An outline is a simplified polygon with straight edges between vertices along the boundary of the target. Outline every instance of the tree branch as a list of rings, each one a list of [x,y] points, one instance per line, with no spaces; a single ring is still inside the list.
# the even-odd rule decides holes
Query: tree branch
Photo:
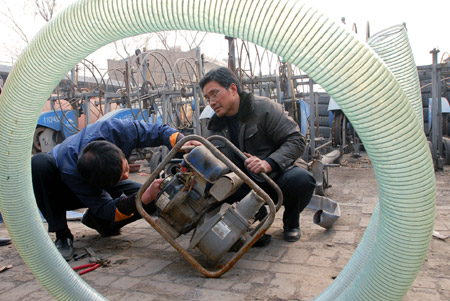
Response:
[[[56,5],[56,0],[35,0],[35,4],[38,11],[34,14],[38,14],[47,22],[48,22],[52,19]]]
[[[3,3],[8,13],[3,13],[5,12],[1,11],[1,14],[7,18],[10,22],[12,25],[9,26],[13,31],[17,33],[20,39],[27,44],[29,43],[28,37],[27,36],[19,24],[16,22],[14,17],[9,7],[4,3]]]

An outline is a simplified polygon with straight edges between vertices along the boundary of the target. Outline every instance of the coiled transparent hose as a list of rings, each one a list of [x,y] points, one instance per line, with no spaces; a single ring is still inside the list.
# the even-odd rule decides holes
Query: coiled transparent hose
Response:
[[[379,188],[379,201],[367,230],[355,253],[335,282],[319,296],[317,300],[400,300],[406,293],[419,271],[430,242],[435,211],[435,192],[434,171],[428,146],[420,123],[405,93],[394,76],[369,46],[359,41],[342,27],[300,1],[278,0],[190,0],[84,0],[71,5],[39,32],[14,66],[5,85],[0,101],[0,208],[11,236],[20,254],[35,276],[56,299],[73,300],[94,300],[103,298],[71,270],[69,266],[58,253],[40,220],[32,191],[30,167],[31,142],[40,111],[51,92],[65,74],[78,62],[102,46],[119,39],[139,34],[164,30],[185,29],[220,33],[254,42],[290,61],[304,71],[336,100],[359,134],[372,161]]]
[[[405,92],[409,101],[414,108],[420,124],[423,124],[423,118],[420,86],[415,64],[406,31],[404,25],[396,25],[380,32],[371,37],[368,41],[368,43],[382,59],[394,75]],[[321,296],[338,296],[357,278],[362,269],[366,268],[365,264],[377,239],[377,230],[379,219],[379,203],[377,203],[371,220],[371,224],[366,231],[363,238],[354,254],[352,258],[352,264],[348,264],[340,274],[337,279]],[[396,298],[394,295],[389,298]]]
[[[396,25],[379,32],[372,36],[367,42],[382,59],[394,75],[405,92],[419,119],[419,124],[423,124],[423,116],[422,101],[419,78],[417,71],[417,67],[414,60],[411,47],[407,35],[406,28],[402,25]]]

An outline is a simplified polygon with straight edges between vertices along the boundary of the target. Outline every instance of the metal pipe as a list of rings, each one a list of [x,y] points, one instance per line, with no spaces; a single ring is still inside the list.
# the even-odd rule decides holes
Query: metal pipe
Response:
[[[309,96],[310,116],[309,124],[310,130],[310,152],[311,158],[314,158],[315,152],[315,139],[316,135],[314,130],[315,128],[315,120],[316,116],[314,108],[314,92],[313,94],[314,88],[314,84],[313,79],[309,78]]]
[[[440,76],[438,68],[438,56],[439,50],[434,49],[429,53],[432,53],[433,60],[431,76],[432,74],[432,127],[431,136],[432,146],[438,155],[436,156],[436,160],[438,161],[441,154],[442,156],[442,110],[440,88]],[[438,162],[437,162],[435,162],[435,166],[439,166]]]

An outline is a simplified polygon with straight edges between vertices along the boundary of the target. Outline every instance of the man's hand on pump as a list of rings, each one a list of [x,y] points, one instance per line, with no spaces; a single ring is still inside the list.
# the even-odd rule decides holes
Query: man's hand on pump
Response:
[[[247,158],[245,161],[245,165],[249,171],[255,174],[262,172],[267,173],[271,173],[272,169],[271,165],[265,160],[263,160],[259,158],[248,153],[244,152],[244,153]]]
[[[194,148],[198,146],[200,146],[204,145],[200,142],[195,140],[191,140],[189,141],[188,141],[184,144],[183,145],[180,149],[180,150],[185,152],[187,153],[191,151]]]
[[[141,200],[144,205],[146,205],[154,201],[158,194],[161,190],[160,186],[162,182],[164,179],[160,178],[162,179],[155,179],[150,185],[144,192],[142,195]]]

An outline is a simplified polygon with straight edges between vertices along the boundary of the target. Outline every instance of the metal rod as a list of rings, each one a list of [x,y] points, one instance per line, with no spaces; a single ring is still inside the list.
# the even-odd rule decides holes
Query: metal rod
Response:
[[[331,144],[332,142],[333,141],[329,141],[325,143],[316,148],[316,150],[319,150]]]
[[[440,50],[434,49],[429,53],[432,53],[433,58],[432,73],[432,131],[432,146],[436,151],[438,155],[436,159],[437,161],[442,153],[442,110],[441,106],[440,85],[437,58],[439,51]],[[437,164],[434,166],[438,166]]]
[[[312,158],[314,157],[315,153],[315,130],[314,132],[315,124],[314,103],[314,92],[313,94],[314,87],[314,83],[312,79],[309,79],[309,96],[310,116],[310,154]]]

